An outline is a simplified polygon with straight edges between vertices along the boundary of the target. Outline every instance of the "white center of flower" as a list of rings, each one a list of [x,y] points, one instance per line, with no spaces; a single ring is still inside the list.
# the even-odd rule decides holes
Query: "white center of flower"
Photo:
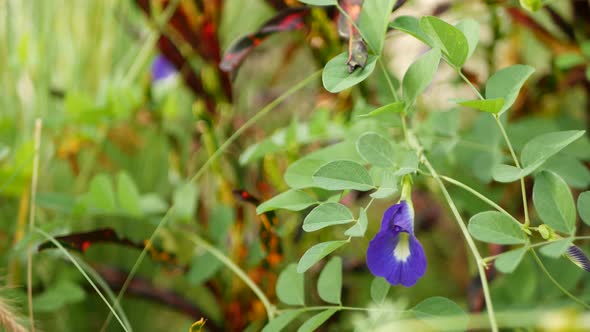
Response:
[[[405,262],[407,261],[411,253],[410,251],[409,238],[409,234],[405,232],[400,232],[399,235],[399,240],[393,252],[394,256],[398,261]]]

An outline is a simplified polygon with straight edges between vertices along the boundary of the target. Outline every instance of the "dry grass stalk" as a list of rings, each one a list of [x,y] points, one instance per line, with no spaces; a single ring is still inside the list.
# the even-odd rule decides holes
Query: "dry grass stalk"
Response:
[[[22,320],[16,313],[16,311],[10,306],[6,300],[0,297],[0,331],[13,332],[27,332],[28,330],[21,324]]]

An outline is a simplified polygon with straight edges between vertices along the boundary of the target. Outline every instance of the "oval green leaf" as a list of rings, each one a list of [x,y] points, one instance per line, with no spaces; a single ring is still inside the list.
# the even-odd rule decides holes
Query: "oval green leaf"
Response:
[[[403,93],[404,99],[408,104],[412,104],[415,100],[431,83],[437,71],[440,60],[441,54],[439,49],[434,48],[418,58],[415,62],[411,64],[404,76],[402,82]]]
[[[551,243],[541,247],[539,251],[545,256],[553,258],[557,258],[566,253],[567,249],[572,245],[573,239],[569,238],[553,241]]]
[[[339,310],[337,309],[328,309],[317,314],[308,319],[304,324],[302,324],[298,330],[298,332],[311,332],[315,331],[333,315]]]
[[[347,236],[356,237],[363,237],[367,229],[368,221],[367,215],[365,209],[361,207],[359,213],[359,217],[356,224],[347,230],[344,234]]]
[[[578,212],[583,222],[587,224],[588,225],[590,225],[590,191],[585,191],[578,196],[577,204],[578,210]]]
[[[504,273],[512,273],[518,266],[522,260],[528,249],[528,247],[524,246],[523,247],[505,252],[498,256],[495,260],[494,264],[497,270]]]
[[[349,223],[355,220],[352,214],[348,208],[340,203],[332,202],[328,202],[319,205],[308,214],[304,220],[303,225],[303,229],[307,232],[311,232],[330,226]]]
[[[570,234],[575,233],[576,212],[574,200],[569,188],[563,179],[554,173],[546,171],[543,171],[535,177],[535,181],[533,189],[533,201],[536,211],[543,222],[558,231]]]
[[[477,214],[470,219],[468,229],[474,238],[484,242],[500,244],[521,244],[526,242],[526,237],[520,226],[509,217],[497,211],[485,211]]]
[[[362,7],[358,22],[358,26],[369,47],[376,55],[380,55],[382,50],[389,18],[393,8],[394,0],[380,0],[378,1],[365,1],[362,3]]]
[[[369,76],[373,72],[376,63],[377,57],[373,55],[369,55],[367,62],[364,68],[358,68],[351,73],[348,70],[347,62],[348,58],[347,52],[343,52],[329,61],[324,68],[322,75],[322,80],[324,88],[330,92],[336,93],[351,87],[361,82]]]
[[[297,273],[303,273],[309,269],[309,268],[328,255],[340,247],[349,242],[345,240],[339,241],[330,241],[317,244],[312,247],[306,251],[299,261],[297,268]]]
[[[336,256],[329,260],[324,267],[318,278],[317,289],[319,295],[322,300],[329,303],[337,304],[341,304],[342,275],[342,259]]]
[[[305,305],[304,279],[304,275],[297,272],[297,268],[296,264],[290,264],[279,275],[276,285],[276,293],[279,300],[288,305]]]
[[[313,174],[313,181],[317,187],[329,190],[347,190],[345,189],[364,191],[370,190],[374,188],[371,177],[366,169],[360,164],[356,162],[348,160],[336,160],[328,163],[324,165]]]
[[[262,330],[262,332],[274,332],[283,330],[287,325],[303,312],[302,310],[289,310],[285,311],[267,323]]]
[[[299,211],[313,205],[318,204],[318,202],[302,190],[291,189],[278,195],[259,205],[256,210],[257,214],[261,214],[265,212],[274,210],[279,209],[284,209],[292,211]]]
[[[373,133],[366,133],[359,137],[356,143],[357,150],[363,159],[372,165],[386,168],[395,167],[394,149],[390,141],[380,135]]]
[[[534,68],[530,66],[517,64],[500,70],[492,75],[487,81],[485,93],[486,99],[504,98],[504,104],[499,113],[500,114],[504,113],[507,109],[511,107],[515,101],[521,88],[530,75],[534,72]]]
[[[460,68],[465,62],[469,53],[469,45],[466,37],[459,29],[436,17],[432,16],[426,16],[421,18],[420,23],[420,27],[425,34],[429,36],[434,47],[440,48],[445,55],[449,63],[456,68]]]
[[[386,279],[379,277],[375,277],[371,283],[370,294],[372,299],[375,303],[380,304],[384,301],[391,287],[389,283],[388,283]]]
[[[411,310],[417,318],[423,321],[434,329],[438,329],[440,323],[436,323],[436,319],[439,318],[451,317],[457,322],[453,325],[458,327],[456,331],[462,331],[467,330],[468,318],[464,310],[454,302],[446,298],[445,297],[434,297],[428,298],[415,306]],[[430,319],[434,319],[431,323]]]
[[[491,99],[479,100],[481,99],[458,102],[460,105],[473,108],[481,111],[495,114],[499,112],[502,108],[504,102],[503,98],[494,98],[496,99]]]
[[[420,26],[420,21],[418,18],[410,16],[399,16],[389,25],[390,27],[409,34],[418,39],[427,45],[432,47],[433,44],[429,37],[422,30]]]

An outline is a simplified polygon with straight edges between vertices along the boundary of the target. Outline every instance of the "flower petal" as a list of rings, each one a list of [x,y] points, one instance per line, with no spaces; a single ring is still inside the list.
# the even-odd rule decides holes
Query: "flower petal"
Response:
[[[153,81],[163,80],[172,75],[176,73],[176,69],[173,64],[168,61],[163,55],[157,56],[152,65],[152,77]]]
[[[410,212],[410,209],[406,201],[400,201],[400,203],[394,205],[387,209],[384,214],[382,221],[381,228],[380,232],[387,231],[391,232],[395,232],[395,226],[399,226],[402,230],[409,233],[413,233],[413,219]]]
[[[391,274],[392,269],[397,265],[398,265],[393,254],[395,248],[399,240],[399,237],[389,232],[379,232],[370,242],[367,251],[367,266],[373,275],[381,277],[386,277]]]

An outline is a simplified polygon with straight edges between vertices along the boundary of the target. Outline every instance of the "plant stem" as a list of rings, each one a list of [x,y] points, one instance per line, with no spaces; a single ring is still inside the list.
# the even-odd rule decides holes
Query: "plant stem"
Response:
[[[497,115],[494,115],[497,124],[501,131],[505,141],[509,149],[514,162],[516,166],[521,169],[521,166],[515,153],[509,138],[502,123]],[[525,220],[524,226],[525,228],[530,225],[530,221],[528,213],[528,206],[526,194],[526,189],[524,179],[522,176],[520,179],[521,190]]]
[[[538,247],[546,245],[554,242],[558,240],[552,240],[550,241],[544,241],[526,245],[525,246],[532,249]],[[483,258],[484,262],[490,262],[494,260],[499,256],[502,254],[490,256]],[[581,240],[589,240],[590,236],[580,236],[576,237],[572,237],[570,238],[574,241]],[[510,251],[512,251],[521,249],[523,247],[519,247],[509,250]],[[509,251],[507,251],[502,253],[503,254],[507,252]]]
[[[393,97],[395,102],[396,102],[400,99],[399,98],[391,80],[389,73],[386,67],[381,58],[380,56],[378,60],[381,70],[382,70],[387,82],[388,86]]]
[[[33,231],[35,220],[36,202],[35,204],[38,179],[39,157],[40,144],[41,140],[42,120],[38,118],[35,123],[34,140],[34,152],[33,169],[31,185],[29,220],[29,231]],[[32,249],[30,245],[28,245],[27,252],[27,294],[29,315],[30,327],[32,332],[35,331],[33,306],[32,285],[32,270],[33,266],[32,259]]]
[[[517,168],[522,168],[515,153],[510,140],[502,123],[500,120],[499,115],[495,114],[493,116],[502,134],[506,144],[508,147],[513,160]],[[520,180],[522,200],[525,219],[524,226],[526,229],[530,225],[530,221],[528,213],[528,206],[526,194],[526,189],[524,180],[521,176]],[[481,100],[484,100],[484,98],[479,91],[464,75],[461,70],[457,70],[460,77],[468,84]]]
[[[232,134],[211,156],[200,168],[190,180],[191,183],[196,182],[208,169],[227,149],[243,133],[287,98],[307,85],[319,77],[322,71],[318,70],[288,90],[271,102],[245,123]],[[134,276],[147,253],[147,245],[142,251],[138,257],[121,288],[117,297],[116,303],[120,302]],[[154,231],[149,238],[148,243],[152,244],[159,232],[165,225],[170,217],[175,206],[170,207],[156,227]],[[110,314],[103,325],[103,330],[113,316]]]
[[[34,230],[42,235],[58,248],[61,252],[65,254],[67,258],[71,261],[92,287],[107,306],[109,309],[111,314],[114,315],[117,320],[120,324],[124,331],[130,332],[119,316],[111,305],[92,280],[85,271],[79,264],[75,258],[53,237],[49,234],[39,228],[34,227]]]
[[[458,224],[472,254],[475,259],[482,286],[488,314],[491,330],[494,332],[498,332],[498,327],[494,311],[486,274],[484,267],[484,262],[471,236],[468,231],[458,210],[455,204],[447,190],[442,180],[425,155],[422,154],[423,149],[416,137],[412,133],[408,132],[409,144],[416,152],[420,157],[422,153],[421,159],[422,161],[438,185]]]
[[[200,246],[218,259],[223,264],[238,276],[255,294],[263,304],[267,312],[268,319],[271,320],[275,315],[275,309],[274,307],[261,289],[248,277],[244,271],[229,258],[222,253],[219,249],[212,245],[196,234],[184,232],[183,233],[186,237],[198,246]]]
[[[534,250],[535,249],[531,249],[531,253],[532,253],[537,263],[542,270],[557,288],[561,290],[564,294],[577,303],[581,305],[587,309],[590,309],[590,305],[586,304],[586,303],[579,299],[568,291],[556,280],[553,277],[546,268]]]
[[[461,182],[457,180],[443,175],[439,175],[441,179],[445,181],[455,185],[468,191],[481,200],[494,208],[508,217],[520,226],[521,224],[517,219],[500,206],[476,190]]]

